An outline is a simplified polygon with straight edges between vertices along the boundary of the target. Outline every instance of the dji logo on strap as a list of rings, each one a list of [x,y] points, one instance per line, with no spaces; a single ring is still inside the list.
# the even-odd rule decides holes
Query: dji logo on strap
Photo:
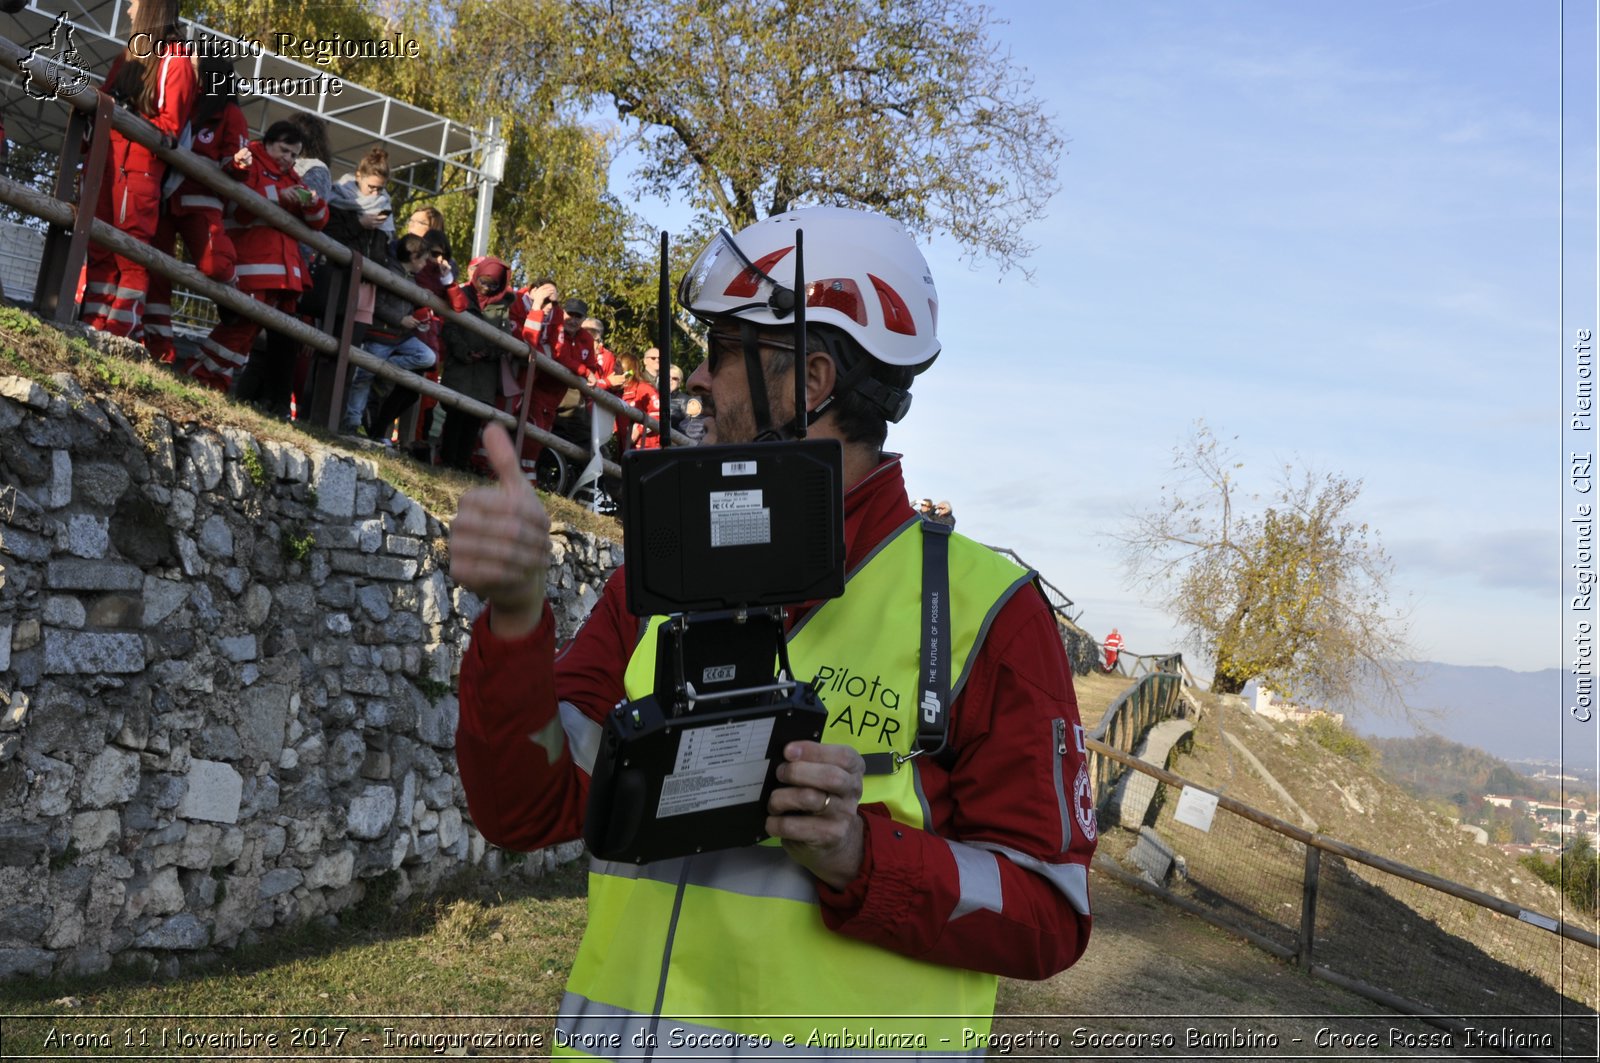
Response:
[[[940,709],[939,701],[935,692],[931,690],[923,690],[920,705],[924,722],[931,724],[936,723],[939,717]]]

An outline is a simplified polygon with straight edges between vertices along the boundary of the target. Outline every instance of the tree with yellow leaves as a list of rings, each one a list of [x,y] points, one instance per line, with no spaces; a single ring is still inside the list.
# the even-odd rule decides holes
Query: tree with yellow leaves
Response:
[[[1362,489],[1361,481],[1330,473],[1298,472],[1287,465],[1269,498],[1246,495],[1237,474],[1242,467],[1202,421],[1189,440],[1173,452],[1177,485],[1164,487],[1159,504],[1133,516],[1122,536],[1127,570],[1139,586],[1171,596],[1166,604],[1189,629],[1198,647],[1215,659],[1212,691],[1236,694],[1253,678],[1288,696],[1347,703],[1373,682],[1391,696],[1399,693],[1405,649],[1405,616],[1391,607],[1389,585],[1392,567],[1375,530],[1351,515]]]

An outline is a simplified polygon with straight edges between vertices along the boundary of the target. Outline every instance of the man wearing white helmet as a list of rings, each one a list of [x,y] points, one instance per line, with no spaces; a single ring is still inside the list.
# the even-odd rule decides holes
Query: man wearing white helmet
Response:
[[[745,1053],[813,1058],[908,1054],[984,1056],[999,975],[1044,979],[1077,961],[1090,931],[1086,870],[1096,838],[1093,797],[1069,670],[1052,612],[1029,573],[911,509],[897,455],[881,453],[887,424],[906,415],[913,379],[937,357],[937,296],[923,256],[897,222],[862,211],[815,207],[772,217],[708,245],[682,281],[679,302],[709,325],[709,356],[687,382],[714,410],[717,443],[783,438],[794,424],[794,232],[803,229],[809,350],[802,365],[809,434],[842,443],[847,584],[842,597],[789,610],[788,652],[797,674],[812,675],[830,717],[822,741],[789,744],[765,828],[778,842],[639,865],[592,863],[589,922],[557,1024],[558,1051],[609,1058],[726,1058]],[[601,719],[653,674],[654,646],[626,607],[623,575],[615,574],[579,635],[555,657],[552,615],[545,600],[549,522],[498,434],[490,444],[503,485],[468,492],[452,530],[452,575],[488,601],[462,667],[457,755],[475,825],[496,845],[529,850],[580,836]],[[924,670],[929,610],[945,637],[946,678],[930,682]],[[928,575],[943,554],[948,586]]]

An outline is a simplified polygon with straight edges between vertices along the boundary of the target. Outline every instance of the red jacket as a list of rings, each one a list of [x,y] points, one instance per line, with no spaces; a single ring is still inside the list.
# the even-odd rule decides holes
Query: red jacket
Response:
[[[138,112],[159,131],[175,142],[190,119],[199,90],[193,62],[188,56],[186,47],[179,47],[169,43],[163,56],[156,61],[160,64],[160,87],[154,102],[154,113]],[[110,161],[114,173],[127,170],[156,174],[165,173],[165,164],[156,157],[152,149],[136,143],[112,131]],[[108,72],[103,86],[112,86],[125,62],[120,54]]]
[[[1022,978],[1046,978],[1075,962],[1087,945],[1091,926],[1085,887],[1076,907],[1045,873],[1077,865],[1065,878],[1081,877],[1094,851],[1092,808],[1074,797],[1076,780],[1087,780],[1070,672],[1052,612],[1040,592],[1024,588],[999,609],[952,710],[951,743],[959,752],[949,771],[926,756],[913,759],[936,832],[923,832],[865,810],[865,856],[859,876],[842,891],[816,884],[824,922],[835,932],[928,961]],[[548,604],[539,628],[520,640],[499,640],[479,616],[461,671],[457,756],[473,822],[490,842],[528,851],[581,836],[590,781],[564,744],[552,764],[540,742],[557,713],[558,696],[598,722],[624,697],[622,676],[643,625],[626,608],[623,572],[619,569],[576,638],[554,660],[554,622]],[[859,567],[876,546],[912,517],[897,457],[891,457],[845,494],[847,571]],[[946,836],[997,851],[1003,910],[981,909],[950,919],[961,894],[961,874]],[[1068,737],[1057,742],[1056,720],[1069,723]]]
[[[237,286],[244,291],[303,291],[308,281],[297,241],[230,201],[225,211],[225,226],[237,252]],[[294,170],[280,171],[259,140],[248,144],[252,157],[250,163],[240,168],[231,158],[223,164],[223,172],[246,184],[253,190],[301,219],[309,228],[321,230],[328,220],[328,204],[319,198],[311,206],[303,206],[288,192],[304,187]]]
[[[569,336],[563,326],[564,312],[557,309],[552,330],[553,339],[551,355],[556,362],[582,379],[592,381],[598,376],[599,364],[595,356],[593,335],[580,329],[575,335]],[[534,394],[546,402],[558,406],[569,389],[569,385],[551,375],[536,372],[533,388]]]
[[[532,304],[532,288],[517,292],[510,313],[510,320],[518,336],[537,352],[554,358],[564,314],[559,301],[535,310]]]
[[[205,126],[193,128],[193,140],[190,149],[193,153],[220,165],[249,144],[248,123],[243,111],[234,103],[227,103]],[[172,194],[168,202],[169,211],[176,216],[224,210],[224,205],[217,193],[191,179],[185,179]]]
[[[648,416],[659,420],[661,409],[661,401],[658,389],[644,380],[635,378],[623,385],[622,396],[624,402],[642,411]],[[646,449],[659,448],[659,435],[648,434],[644,426],[628,420],[625,425],[628,430],[631,446]]]

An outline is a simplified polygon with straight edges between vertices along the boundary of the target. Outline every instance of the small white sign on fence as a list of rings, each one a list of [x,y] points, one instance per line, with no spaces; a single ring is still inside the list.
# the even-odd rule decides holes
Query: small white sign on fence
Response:
[[[1518,916],[1520,920],[1553,932],[1559,932],[1559,925],[1556,919],[1538,913],[1526,910],[1521,910]]]
[[[1174,816],[1176,822],[1185,824],[1205,832],[1209,832],[1218,803],[1218,797],[1214,794],[1186,785],[1181,791]]]

